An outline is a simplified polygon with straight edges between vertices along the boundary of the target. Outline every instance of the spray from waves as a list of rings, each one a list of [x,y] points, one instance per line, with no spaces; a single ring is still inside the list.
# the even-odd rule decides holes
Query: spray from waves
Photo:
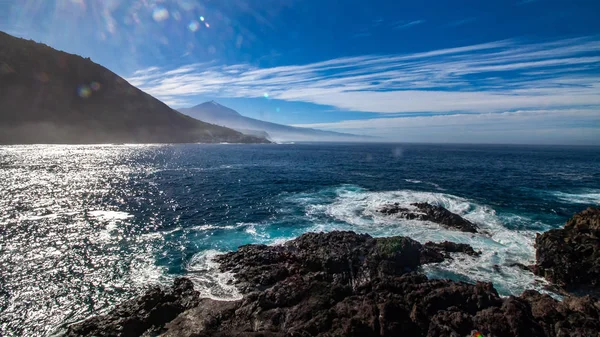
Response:
[[[214,262],[214,257],[223,253],[216,250],[207,250],[193,255],[186,268],[188,272],[188,276],[194,283],[194,288],[199,292],[201,297],[219,300],[240,300],[242,296],[233,284],[234,276],[230,273],[220,272],[218,263]]]
[[[432,278],[448,278],[472,282],[477,281],[493,282],[500,293],[504,295],[518,295],[526,289],[536,289],[543,292],[547,282],[517,267],[515,263],[528,265],[534,263],[535,251],[533,245],[536,233],[533,228],[539,229],[539,224],[532,222],[532,229],[514,230],[507,228],[511,221],[525,221],[524,217],[513,214],[498,214],[494,209],[451,194],[407,190],[380,192],[372,192],[353,185],[345,185],[337,188],[323,190],[313,194],[302,194],[288,198],[289,202],[295,202],[305,210],[305,217],[312,225],[305,231],[318,231],[351,230],[370,234],[377,237],[400,235],[407,236],[423,243],[429,241],[439,242],[444,240],[470,244],[473,248],[482,252],[481,257],[473,258],[456,254],[454,259],[424,267],[424,271]],[[377,211],[383,206],[390,203],[398,203],[405,208],[416,202],[425,202],[443,207],[477,224],[480,228],[480,233],[476,234],[459,232],[443,228],[436,224],[387,216]]]
[[[205,297],[228,300],[239,299],[241,295],[232,284],[233,275],[220,272],[213,259],[218,252],[236,249],[238,245],[248,243],[279,244],[296,237],[306,232],[327,232],[335,230],[349,230],[379,237],[400,235],[410,237],[422,243],[429,241],[440,242],[445,240],[469,244],[483,253],[475,258],[458,254],[453,255],[454,259],[424,267],[424,272],[431,278],[447,278],[470,282],[481,281],[492,282],[501,295],[518,295],[527,288],[542,291],[547,284],[544,280],[515,266],[516,262],[525,265],[534,263],[535,252],[533,245],[536,232],[550,228],[521,214],[501,213],[485,205],[452,194],[408,190],[373,192],[354,185],[344,185],[309,193],[285,194],[280,196],[281,207],[278,215],[262,223],[240,223],[225,228],[197,227],[196,231],[218,231],[223,238],[214,250],[203,251],[193,256],[187,267],[187,275],[195,282],[196,288]],[[475,234],[450,230],[433,223],[415,220],[406,220],[377,212],[385,204],[398,203],[405,208],[416,202],[425,202],[443,207],[477,224],[481,233]]]
[[[436,188],[438,190],[443,191],[446,190],[439,185],[435,183],[431,182],[425,182],[420,180],[412,179],[404,179],[406,182],[414,184],[423,184],[432,186]]]
[[[564,192],[556,191],[549,192],[552,196],[563,202],[567,203],[578,204],[593,204],[600,205],[600,191],[596,190],[587,190],[582,193],[568,193]]]

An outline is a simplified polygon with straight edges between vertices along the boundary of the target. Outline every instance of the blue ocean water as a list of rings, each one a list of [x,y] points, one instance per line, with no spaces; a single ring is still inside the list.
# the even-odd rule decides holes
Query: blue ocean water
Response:
[[[233,300],[241,295],[226,282],[232,275],[219,273],[211,257],[249,243],[278,244],[308,231],[352,230],[377,236],[406,235],[422,242],[447,240],[469,243],[484,253],[480,258],[458,256],[453,260],[424,268],[428,276],[468,281],[491,281],[503,295],[518,294],[525,289],[544,289],[545,282],[519,269],[508,266],[511,262],[532,263],[535,257],[533,242],[536,233],[561,226],[568,217],[588,206],[600,204],[600,147],[378,144],[198,145],[185,145],[7,146],[0,149],[0,335],[50,335],[63,325],[103,311],[139,293],[150,284],[167,284],[178,275],[190,276],[203,296]],[[376,209],[389,202],[407,204],[424,201],[440,205],[480,225],[480,235],[445,230],[434,224],[382,216]]]

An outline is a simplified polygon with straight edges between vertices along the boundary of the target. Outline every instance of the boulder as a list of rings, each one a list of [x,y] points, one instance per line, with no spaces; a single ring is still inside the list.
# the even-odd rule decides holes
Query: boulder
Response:
[[[537,236],[535,241],[536,253],[536,263],[534,270],[537,274],[544,277],[551,282],[568,290],[576,290],[583,289],[598,291],[600,287],[600,208],[589,208],[572,217],[562,229],[554,229]]]
[[[465,232],[476,233],[477,231],[477,226],[471,222],[463,218],[459,215],[451,212],[443,207],[429,204],[427,203],[414,203],[410,205],[414,208],[403,207],[398,202],[393,204],[385,205],[378,211],[387,215],[395,215],[395,216],[410,220],[415,220],[428,221],[439,224],[445,227],[458,230]]]
[[[156,287],[151,288],[143,295],[121,304],[108,314],[94,317],[68,327],[65,336],[114,336],[118,337],[135,336],[140,336],[146,332],[160,328],[186,310],[195,307],[200,303],[197,292],[193,289],[193,284],[189,279],[181,278],[175,280],[172,288],[167,290]]]

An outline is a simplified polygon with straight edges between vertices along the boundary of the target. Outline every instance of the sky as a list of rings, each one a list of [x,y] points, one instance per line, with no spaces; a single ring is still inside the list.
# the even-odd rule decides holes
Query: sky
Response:
[[[411,142],[566,144],[600,145],[600,0],[500,0],[472,1],[422,0],[418,1],[292,0],[0,0],[0,31],[45,43],[55,48],[88,57],[176,109],[214,100],[247,116],[278,123],[380,137],[384,140]]]

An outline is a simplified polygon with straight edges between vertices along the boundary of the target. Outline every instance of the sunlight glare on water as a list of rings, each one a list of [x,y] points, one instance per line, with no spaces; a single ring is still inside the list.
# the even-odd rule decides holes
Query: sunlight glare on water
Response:
[[[132,214],[118,210],[130,197],[145,203],[151,203],[153,191],[138,191],[130,181],[134,169],[143,172],[145,168],[130,164],[132,151],[144,156],[144,147],[84,146],[39,146],[1,148],[0,192],[4,196],[0,201],[0,245],[2,274],[0,291],[3,309],[0,335],[32,335],[26,322],[37,321],[36,334],[48,334],[50,330],[71,317],[80,318],[82,313],[103,309],[113,305],[142,283],[160,282],[162,273],[154,267],[152,238],[137,235],[148,229],[135,227]]]
[[[230,283],[232,275],[221,273],[213,258],[219,252],[231,251],[248,243],[280,244],[309,231],[350,230],[375,236],[405,235],[421,242],[446,240],[466,243],[483,252],[479,259],[457,255],[455,259],[423,268],[427,276],[472,282],[481,281],[492,282],[501,295],[517,295],[526,289],[544,289],[544,281],[512,265],[516,263],[531,264],[534,260],[533,240],[538,232],[561,226],[569,216],[590,204],[598,204],[598,150],[589,148],[525,147],[504,148],[461,145],[369,145],[345,144],[247,145],[190,144],[184,145],[96,145],[82,146],[44,145],[0,147],[0,296],[0,336],[49,335],[63,325],[102,312],[156,284],[168,285],[176,276],[189,276],[202,296],[225,300],[239,299],[240,294]],[[482,231],[476,234],[457,232],[434,224],[385,216],[377,210],[392,201],[407,207],[417,201],[443,206],[477,224]],[[513,174],[508,177],[493,166],[501,157]],[[548,190],[546,176],[553,173],[553,186]]]

